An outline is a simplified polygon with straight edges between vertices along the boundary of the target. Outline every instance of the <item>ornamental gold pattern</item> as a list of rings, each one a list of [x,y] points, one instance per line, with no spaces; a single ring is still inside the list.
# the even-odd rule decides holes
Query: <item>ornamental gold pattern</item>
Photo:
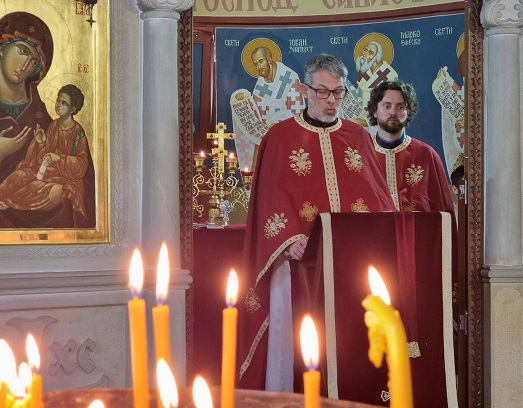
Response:
[[[413,163],[407,170],[405,177],[409,185],[413,186],[418,184],[422,180],[424,175],[424,171],[421,166],[417,166]]]
[[[356,200],[356,202],[351,205],[351,208],[353,212],[365,212],[369,211],[369,207],[365,204],[363,198],[360,198]]]
[[[356,149],[353,149],[349,146],[345,152],[345,156],[344,160],[346,165],[349,170],[356,172],[360,172],[363,166],[361,156]]]
[[[403,211],[410,211],[408,212],[416,211],[416,204],[414,202],[410,202],[403,205]]]
[[[318,213],[318,208],[309,202],[309,201],[305,201],[303,205],[302,209],[299,210],[299,215],[304,218],[309,222],[313,221],[315,217]]]
[[[258,311],[261,307],[261,301],[259,297],[255,294],[254,288],[250,288],[245,297],[244,304],[246,308],[247,311],[251,313]]]
[[[421,357],[421,353],[418,342],[414,341],[407,343],[408,351],[408,356],[411,358],[416,358]]]
[[[299,176],[304,176],[309,174],[312,166],[312,162],[309,157],[309,153],[305,153],[304,149],[299,149],[298,151],[294,150],[292,151],[292,155],[288,157],[291,159],[290,166]]]
[[[285,228],[285,224],[289,221],[285,218],[284,213],[279,214],[275,213],[274,216],[269,217],[265,225],[264,229],[265,237],[268,238],[273,237],[279,234],[281,230]]]

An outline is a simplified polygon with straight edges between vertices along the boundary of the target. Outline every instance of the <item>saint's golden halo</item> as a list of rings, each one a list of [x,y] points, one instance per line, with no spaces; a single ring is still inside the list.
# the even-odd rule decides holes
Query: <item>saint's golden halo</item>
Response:
[[[456,48],[456,53],[458,57],[458,59],[465,49],[465,33],[462,33],[457,43]]]
[[[252,60],[252,53],[256,48],[260,47],[264,47],[268,49],[271,53],[273,61],[278,62],[282,62],[282,53],[280,47],[274,41],[267,38],[256,38],[247,43],[243,49],[241,58],[244,69],[249,74],[253,77],[257,78],[259,74]]]
[[[364,48],[370,41],[374,41],[378,43],[382,46],[383,50],[383,60],[391,65],[394,58],[394,48],[392,43],[390,39],[385,35],[380,33],[372,32],[362,37],[357,43],[354,48],[354,61],[361,55]]]

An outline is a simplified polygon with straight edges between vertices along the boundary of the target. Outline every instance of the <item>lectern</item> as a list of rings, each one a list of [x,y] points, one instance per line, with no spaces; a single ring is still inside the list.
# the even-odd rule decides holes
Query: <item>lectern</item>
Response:
[[[370,264],[377,269],[387,285],[393,306],[400,312],[406,331],[413,380],[414,406],[428,408],[457,407],[456,374],[454,361],[453,292],[457,290],[452,277],[452,216],[447,213],[390,212],[386,213],[321,213],[313,224],[300,273],[300,279],[293,279],[293,313],[311,313],[317,323],[321,341],[323,392],[328,397],[388,406],[390,396],[388,392],[386,362],[377,370],[368,359],[368,339],[361,302],[369,293],[368,268]]]

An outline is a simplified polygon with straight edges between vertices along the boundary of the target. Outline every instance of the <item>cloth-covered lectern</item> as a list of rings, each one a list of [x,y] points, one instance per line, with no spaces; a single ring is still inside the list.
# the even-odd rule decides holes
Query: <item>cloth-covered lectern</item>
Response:
[[[432,408],[457,407],[457,400],[453,338],[452,219],[449,213],[423,213],[392,212],[388,213],[321,213],[314,222],[300,272],[300,279],[294,278],[293,290],[294,320],[298,323],[304,313],[311,313],[316,323],[320,336],[322,383],[323,393],[330,397],[388,406],[387,369],[385,359],[381,368],[376,369],[368,359],[368,339],[361,302],[369,294],[368,267],[372,264],[384,279],[394,307],[399,311],[406,330],[413,382],[415,407]]]

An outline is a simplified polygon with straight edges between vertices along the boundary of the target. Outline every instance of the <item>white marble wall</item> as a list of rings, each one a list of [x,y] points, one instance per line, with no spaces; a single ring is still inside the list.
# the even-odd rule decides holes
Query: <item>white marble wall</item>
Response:
[[[485,119],[485,266],[482,273],[484,283],[485,329],[485,407],[520,408],[523,400],[523,296],[522,185],[522,158],[521,103],[522,98],[521,85],[523,81],[521,60],[523,16],[520,3],[512,0],[484,1],[481,16],[486,35],[485,42],[485,65]]]
[[[128,290],[128,267],[133,248],[137,246],[144,249],[146,277],[144,296],[150,310],[154,303],[155,265],[161,240],[167,240],[172,261],[171,289],[166,303],[171,306],[171,348],[177,382],[185,385],[185,293],[192,281],[188,271],[180,269],[179,201],[177,160],[171,161],[178,155],[177,100],[177,70],[160,70],[153,81],[144,79],[144,67],[152,62],[142,60],[145,53],[140,44],[147,43],[154,45],[156,39],[144,34],[144,11],[148,13],[147,19],[162,33],[162,24],[167,23],[167,34],[157,37],[165,43],[168,34],[172,62],[177,60],[176,39],[176,10],[184,10],[191,6],[193,2],[161,1],[159,6],[154,0],[141,2],[116,0],[110,2],[111,14],[110,70],[111,74],[110,205],[110,244],[91,245],[0,246],[0,338],[6,339],[15,350],[20,361],[26,359],[24,345],[26,334],[31,331],[37,339],[42,360],[41,369],[45,390],[93,387],[122,387],[131,385],[127,312]],[[169,101],[169,116],[164,119],[145,115],[143,105],[156,103],[150,97],[155,92],[158,103]],[[153,159],[144,153],[144,138],[153,138],[165,153]],[[154,383],[154,355],[150,316],[148,317],[149,339],[150,383]],[[152,211],[154,199],[161,198],[160,210]],[[151,135],[150,129],[164,129]],[[157,173],[157,166],[165,171]]]

